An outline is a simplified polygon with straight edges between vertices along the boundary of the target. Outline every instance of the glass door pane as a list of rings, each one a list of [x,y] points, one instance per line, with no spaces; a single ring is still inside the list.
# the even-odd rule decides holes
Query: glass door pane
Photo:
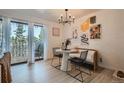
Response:
[[[2,20],[0,20],[0,55],[2,55],[2,51],[3,41],[3,37],[2,24]]]
[[[11,22],[11,29],[10,44],[10,48],[12,56],[12,64],[15,63],[26,62],[27,61],[28,53],[28,25],[23,23],[17,22]]]
[[[43,32],[43,28],[44,27],[40,26],[35,25],[34,28],[34,39],[33,37],[34,41],[33,39],[35,45],[34,49],[35,47],[35,60],[43,59],[44,49],[44,44],[43,40],[44,36]]]

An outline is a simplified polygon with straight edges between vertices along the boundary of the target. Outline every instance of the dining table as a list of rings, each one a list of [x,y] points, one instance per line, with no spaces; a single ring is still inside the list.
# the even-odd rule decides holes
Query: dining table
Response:
[[[70,61],[68,61],[69,57],[69,54],[72,53],[77,53],[77,50],[73,49],[65,49],[67,50],[63,49],[57,49],[56,52],[59,52],[63,54],[62,61],[61,65],[60,70],[65,71],[67,71],[67,64],[69,63],[66,63]],[[68,67],[68,71],[71,70],[71,66],[69,64]]]

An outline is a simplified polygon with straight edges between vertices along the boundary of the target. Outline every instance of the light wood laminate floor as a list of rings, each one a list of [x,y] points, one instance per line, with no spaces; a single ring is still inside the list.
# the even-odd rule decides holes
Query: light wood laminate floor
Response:
[[[50,61],[38,61],[33,64],[27,65],[29,64],[23,64],[15,65],[11,67],[12,73],[12,83],[80,83],[79,81],[66,74],[66,73],[55,68],[50,65]],[[100,83],[101,81],[101,83],[105,82],[103,83],[112,82],[120,82],[118,81],[114,81],[112,76],[113,72],[112,70],[104,69],[103,71],[99,73],[96,77],[91,80],[90,82],[95,83]]]

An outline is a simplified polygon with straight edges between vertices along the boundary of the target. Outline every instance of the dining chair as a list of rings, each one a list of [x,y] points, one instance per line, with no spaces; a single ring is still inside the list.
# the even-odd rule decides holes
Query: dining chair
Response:
[[[67,71],[66,69],[67,74],[80,81],[83,82],[83,77],[82,75],[83,71],[82,72],[81,68],[84,64],[86,60],[88,51],[83,51],[80,53],[80,57],[72,57],[67,60],[69,61],[67,64]],[[74,75],[74,76],[70,74],[68,70],[68,65],[70,61],[70,64],[73,64],[75,66],[75,70],[78,70],[80,72],[78,74]],[[82,80],[80,80],[77,78],[75,78],[79,75],[81,75],[81,78]],[[77,69],[77,67],[78,67],[78,68]]]
[[[63,54],[59,52],[55,51],[58,49],[60,49],[60,47],[54,47],[53,50],[53,57],[51,62],[51,66],[55,67],[56,68],[61,66],[61,59],[63,56]],[[59,60],[59,65],[54,66],[53,63],[55,58],[58,58]]]
[[[11,64],[11,56],[10,52],[8,52],[4,53],[4,56],[0,59],[1,71],[1,82],[4,83],[10,83],[12,81],[11,72],[11,66],[10,68]]]

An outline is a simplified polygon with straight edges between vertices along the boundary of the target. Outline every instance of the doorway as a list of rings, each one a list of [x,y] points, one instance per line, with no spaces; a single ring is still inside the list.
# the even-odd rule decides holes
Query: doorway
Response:
[[[10,43],[10,49],[12,56],[12,64],[18,63],[27,62],[28,56],[28,25],[29,24],[20,22],[12,21],[11,22],[11,28]]]
[[[43,26],[38,25],[34,25],[34,35],[33,39],[34,45],[34,53],[35,61],[39,60],[43,60],[44,54],[44,31]]]

